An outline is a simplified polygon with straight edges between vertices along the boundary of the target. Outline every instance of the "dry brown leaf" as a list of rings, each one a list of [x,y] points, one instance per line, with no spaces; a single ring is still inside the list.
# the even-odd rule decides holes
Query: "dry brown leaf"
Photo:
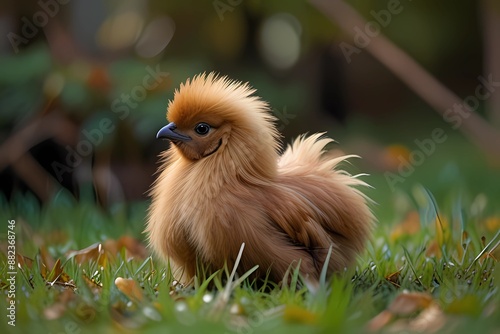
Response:
[[[27,267],[27,268],[31,269],[34,261],[30,258],[22,255],[20,254],[16,254],[18,265],[19,268]]]
[[[395,286],[399,288],[400,287],[399,283],[399,279],[401,271],[401,269],[397,271],[386,276],[385,279]]]
[[[391,321],[393,319],[400,317],[407,317],[414,314],[419,311],[423,311],[414,319],[409,321],[405,320],[408,327],[415,321],[421,317],[426,309],[436,306],[441,311],[438,306],[434,303],[431,295],[427,293],[417,292],[409,292],[405,291],[398,295],[387,308],[376,316],[368,323],[367,328],[370,331],[377,331],[387,326]],[[425,317],[431,317],[437,310],[433,310],[430,314],[424,314],[422,319],[426,319]],[[418,326],[419,322],[415,322],[414,326]],[[424,320],[419,321],[424,322]],[[409,329],[409,327],[404,328]]]
[[[136,239],[129,236],[123,236],[117,240],[111,239],[106,240],[104,243],[96,243],[80,250],[74,251],[70,251],[66,254],[67,258],[73,258],[74,256],[76,262],[81,264],[90,261],[97,261],[100,266],[104,267],[106,265],[108,256],[116,256],[124,247],[126,250],[126,255],[127,259],[133,258],[144,259],[148,256],[148,253],[145,246]]]
[[[402,236],[407,235],[412,235],[416,233],[420,230],[421,225],[420,224],[420,217],[417,211],[410,211],[406,216],[402,222],[396,225],[393,229],[391,234],[391,238],[393,241],[398,239]]]
[[[432,303],[429,307],[425,308],[418,316],[413,319],[401,319],[397,321],[388,328],[390,332],[398,333],[407,332],[417,332],[434,333],[439,331],[445,324],[447,320],[446,316],[441,309],[436,303]]]
[[[55,281],[59,281],[65,283],[69,281],[70,281],[69,275],[66,274],[63,270],[60,259],[58,259],[54,265],[51,271],[48,275],[46,279],[48,281],[54,282]]]
[[[48,271],[47,267],[44,262],[42,256],[37,256],[36,258],[38,265],[38,266],[40,269],[40,273],[43,279],[46,280],[47,280]]]
[[[144,296],[142,290],[136,281],[132,279],[126,279],[121,277],[117,277],[115,280],[115,284],[119,290],[131,300],[135,302],[141,302],[144,300]]]
[[[78,251],[70,251],[66,253],[67,258],[74,258],[76,262],[80,264],[91,261],[96,261],[101,267],[105,266],[106,262],[106,255],[103,247],[101,243],[96,243],[85,248]]]
[[[118,244],[127,249],[128,253],[128,257],[132,257],[140,259],[144,259],[148,256],[148,252],[143,244],[136,239],[132,237],[128,236],[123,236],[118,240]]]
[[[404,291],[404,292],[398,295],[389,306],[388,309],[393,314],[401,316],[406,316],[410,315],[415,312],[429,307],[433,300],[432,296],[428,293],[416,292],[408,292]]]
[[[58,259],[49,273],[45,266],[42,271],[42,276],[45,280],[47,285],[53,286],[56,285],[61,286],[66,288],[77,289],[73,281],[67,273],[63,269],[60,259]]]
[[[50,255],[45,246],[41,246],[39,250],[39,260],[41,260],[41,263],[47,268],[53,268],[56,262],[56,260]]]
[[[89,278],[85,272],[84,272],[82,276],[83,276],[85,282],[91,291],[95,294],[97,294],[101,292],[102,288],[102,283],[100,284],[96,282],[93,278]]]
[[[56,285],[61,286],[67,288],[75,289],[76,287],[73,281],[68,274],[64,272],[62,264],[60,259],[55,260],[49,253],[45,247],[41,247],[37,258],[42,278],[45,280],[46,284],[52,286]],[[49,268],[51,268],[49,272]]]
[[[104,245],[104,249],[112,255],[115,256],[124,248],[125,248],[127,252],[126,255],[127,259],[132,258],[145,259],[148,255],[146,247],[136,239],[132,237],[128,236],[123,236],[117,240],[110,239],[105,241]]]

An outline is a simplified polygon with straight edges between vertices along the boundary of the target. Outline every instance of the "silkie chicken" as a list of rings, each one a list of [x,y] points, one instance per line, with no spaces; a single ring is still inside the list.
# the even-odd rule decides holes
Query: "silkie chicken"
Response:
[[[298,266],[300,273],[311,281],[317,281],[331,247],[331,256],[327,266],[329,274],[351,265],[371,234],[374,219],[367,203],[371,201],[354,186],[367,186],[364,182],[344,171],[336,169],[339,163],[351,156],[327,157],[323,148],[333,141],[318,134],[300,137],[279,156],[279,136],[267,103],[254,95],[255,90],[248,85],[212,74],[200,74],[180,86],[168,106],[167,118],[170,123],[158,131],[157,138],[169,139],[173,145],[161,154],[162,160],[159,175],[150,192],[152,202],[149,209],[146,229],[151,247],[162,258],[168,261],[174,273],[181,282],[188,283],[194,277],[198,263],[210,273],[227,265],[231,270],[242,243],[246,245],[236,272],[241,275],[255,266],[260,265],[253,277],[268,279],[277,283],[283,280],[288,269]]]

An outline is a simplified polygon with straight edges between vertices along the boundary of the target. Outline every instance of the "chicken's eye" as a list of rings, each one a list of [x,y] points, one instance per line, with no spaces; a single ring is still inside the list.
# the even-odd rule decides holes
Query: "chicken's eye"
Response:
[[[204,135],[208,134],[211,128],[210,125],[209,125],[205,123],[198,123],[195,127],[195,132],[198,134],[203,136]]]

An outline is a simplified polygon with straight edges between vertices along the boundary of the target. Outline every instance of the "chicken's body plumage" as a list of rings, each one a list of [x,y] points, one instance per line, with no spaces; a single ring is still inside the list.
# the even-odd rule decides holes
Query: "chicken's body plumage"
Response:
[[[324,155],[324,148],[331,140],[318,134],[300,137],[279,156],[278,134],[266,104],[251,94],[255,92],[246,85],[209,75],[197,76],[180,87],[168,108],[169,132],[166,136],[175,143],[163,155],[164,159],[160,174],[151,191],[152,200],[146,229],[152,248],[162,257],[168,260],[181,281],[188,282],[195,274],[197,261],[211,271],[221,269],[226,262],[231,268],[242,243],[246,245],[238,270],[241,274],[258,264],[257,277],[264,277],[269,272],[269,280],[280,282],[290,265],[300,264],[300,272],[313,280],[318,279],[330,246],[333,250],[328,267],[330,273],[351,265],[369,237],[373,223],[373,217],[367,205],[367,198],[352,186],[363,186],[364,182],[336,168],[346,157],[331,158]],[[196,125],[209,126],[209,132],[200,136],[190,130]]]

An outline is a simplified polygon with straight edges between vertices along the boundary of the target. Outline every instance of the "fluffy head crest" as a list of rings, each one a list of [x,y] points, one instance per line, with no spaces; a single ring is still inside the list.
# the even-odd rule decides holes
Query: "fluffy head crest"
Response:
[[[248,85],[250,84],[231,80],[227,76],[220,77],[213,72],[207,74],[204,73],[196,76],[182,84],[175,92],[173,101],[169,102],[167,115],[168,121],[176,123],[177,127],[189,126],[197,122],[217,118],[240,126],[253,128],[262,126],[265,128],[269,128],[274,117],[270,115],[267,103],[257,97],[251,95],[256,91]]]

